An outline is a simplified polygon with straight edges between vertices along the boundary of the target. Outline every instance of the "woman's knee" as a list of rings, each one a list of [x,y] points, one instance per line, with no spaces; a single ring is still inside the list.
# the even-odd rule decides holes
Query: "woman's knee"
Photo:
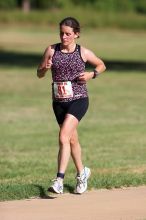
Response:
[[[70,143],[71,147],[73,147],[77,145],[78,143],[78,139],[76,135],[72,135],[72,137],[70,139]]]
[[[59,137],[59,142],[61,146],[63,146],[70,143],[70,139],[67,134],[63,133],[65,132],[60,132]]]

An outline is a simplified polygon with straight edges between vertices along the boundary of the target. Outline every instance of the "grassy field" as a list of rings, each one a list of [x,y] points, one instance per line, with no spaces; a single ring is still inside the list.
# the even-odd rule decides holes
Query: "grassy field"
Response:
[[[123,31],[115,29],[111,30],[106,30],[100,29],[90,30],[83,28],[81,31],[81,35],[78,42],[91,49],[97,54],[101,57],[107,60],[136,61],[145,61],[146,36],[146,32],[142,31]],[[24,27],[20,28],[13,27],[1,27],[0,34],[1,35],[0,42],[0,51],[12,51],[26,53],[42,53],[46,46],[59,41],[59,36],[58,38],[59,31],[56,35],[58,28],[42,28],[30,27],[24,29]]]
[[[47,195],[47,189],[51,179],[55,177],[56,169],[56,157],[58,149],[58,142],[57,137],[58,127],[51,106],[51,78],[49,72],[45,79],[39,80],[36,76],[36,61],[29,66],[20,66],[18,56],[12,66],[0,63],[1,67],[0,72],[0,102],[1,102],[0,115],[0,200],[6,200],[28,198],[35,196],[43,196]],[[146,138],[145,134],[146,128],[146,88],[145,84],[146,80],[146,74],[141,71],[110,71],[108,70],[96,80],[93,80],[88,83],[88,88],[90,96],[90,108],[84,119],[80,124],[78,129],[83,153],[83,159],[85,164],[91,167],[92,173],[91,179],[89,182],[89,188],[107,188],[146,184]],[[106,60],[137,61],[144,61],[144,48],[146,33],[131,32],[101,31],[96,34],[90,30],[80,40],[84,45],[93,49],[101,57]],[[10,30],[4,29],[0,31],[4,36],[0,39],[0,48],[2,52],[6,52],[13,51],[19,55],[25,53],[28,57],[30,53],[41,55],[48,42],[51,43],[58,39],[54,32],[48,34],[46,31],[38,32],[34,30],[21,31],[20,29]],[[65,180],[65,191],[73,192],[75,181],[75,169],[72,161],[70,161]],[[136,55],[134,52],[135,47]]]
[[[0,17],[0,25],[14,25],[12,26],[18,25],[23,27],[26,26],[35,25],[36,27],[41,26],[45,26],[43,27],[51,26],[53,27],[57,25],[64,17],[73,16],[71,17],[76,17],[81,23],[83,27],[90,28],[119,28],[127,30],[129,29],[134,30],[145,30],[146,24],[146,16],[145,14],[135,13],[131,11],[129,11],[129,12],[125,10],[120,12],[121,11],[107,11],[109,10],[101,11],[97,6],[96,8],[86,7],[77,7],[77,5],[73,6],[69,6],[61,9],[44,10],[42,11],[38,10],[33,10],[29,13],[24,13],[20,10],[1,10]]]

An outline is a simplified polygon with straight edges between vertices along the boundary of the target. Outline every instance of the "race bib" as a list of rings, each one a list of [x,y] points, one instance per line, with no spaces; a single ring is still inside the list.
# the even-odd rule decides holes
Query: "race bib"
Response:
[[[54,94],[55,98],[61,99],[66,98],[71,98],[73,97],[73,93],[71,81],[67,81],[65,82],[54,82],[53,85]]]

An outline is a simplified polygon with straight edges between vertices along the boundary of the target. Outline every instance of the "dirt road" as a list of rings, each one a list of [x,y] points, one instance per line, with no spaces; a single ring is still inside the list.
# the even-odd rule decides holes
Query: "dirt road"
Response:
[[[146,186],[139,187],[132,187],[124,189],[102,190],[91,191],[81,195],[70,194],[56,195],[41,199],[33,199],[17,201],[0,202],[0,219],[3,220],[146,220]]]

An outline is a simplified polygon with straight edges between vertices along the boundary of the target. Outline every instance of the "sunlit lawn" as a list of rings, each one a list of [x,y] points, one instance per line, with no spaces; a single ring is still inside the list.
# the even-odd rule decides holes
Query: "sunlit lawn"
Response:
[[[51,77],[49,71],[46,78],[40,80],[36,76],[36,65],[29,68],[13,67],[2,67],[0,70],[0,104],[1,102],[0,114],[0,199],[4,200],[26,198],[33,196],[45,196],[50,180],[55,177],[58,146],[58,127],[52,110],[51,89]],[[139,71],[128,72],[128,71],[119,72],[117,71],[113,72],[108,70],[96,80],[92,80],[88,83],[88,87],[90,99],[90,106],[88,111],[78,128],[80,140],[82,146],[83,158],[84,163],[90,167],[92,171],[91,179],[89,182],[89,188],[108,188],[125,186],[146,184],[146,138],[145,134],[146,128],[146,88],[145,84],[146,80],[146,74]],[[106,59],[116,59],[118,54],[121,59],[128,59],[135,60],[135,55],[132,51],[125,54],[123,48],[124,42],[118,44],[120,38],[125,40],[127,36],[129,48],[133,48],[133,44],[137,41],[137,60],[141,60],[143,52],[143,48],[145,33],[141,33],[141,42],[138,43],[137,38],[138,33],[131,33],[108,32],[111,40],[108,42],[108,37],[104,31],[94,36],[93,32],[85,33],[88,37],[86,41],[85,36],[79,40],[93,49]],[[0,47],[7,51],[9,50],[25,52],[34,52],[41,53],[47,43],[53,42],[52,35],[56,41],[54,33],[46,33],[24,32],[12,33],[10,29],[11,34],[0,40]],[[72,192],[75,184],[75,177],[76,173],[72,161],[70,161],[65,180],[65,192]],[[14,36],[18,36],[13,45]],[[116,40],[111,37],[115,34]],[[51,40],[48,39],[51,34]],[[141,43],[141,49],[138,47]],[[115,47],[119,44],[119,48]],[[104,36],[104,41],[101,37]]]
[[[145,173],[146,159],[146,135],[145,137],[146,121],[145,112],[146,106],[145,97],[146,89],[145,85],[146,75],[140,73],[126,73],[118,74],[115,72],[107,72],[97,80],[89,82],[90,104],[90,108],[83,121],[81,121],[79,128],[80,139],[82,146],[84,163],[91,167],[92,171],[92,175],[90,183],[90,187],[98,188],[103,187],[119,187],[123,185],[144,184],[146,179]],[[24,69],[4,70],[0,71],[2,82],[0,92],[1,109],[0,110],[0,144],[1,164],[0,168],[1,182],[1,199],[21,198],[34,195],[39,195],[40,191],[39,186],[37,190],[35,185],[42,186],[45,192],[49,183],[49,180],[55,177],[56,167],[56,159],[58,147],[58,142],[57,137],[58,127],[53,114],[51,104],[51,96],[50,91],[51,87],[50,76],[46,77],[46,79],[40,80],[36,78],[34,69]],[[66,176],[66,184],[73,188],[74,183],[75,171],[73,163],[70,163]]]
[[[146,32],[142,31],[137,31],[105,30],[87,30],[83,28],[79,39],[77,42],[90,49],[94,51],[98,56],[108,60],[114,60],[135,61],[145,61],[146,36]],[[32,28],[22,29],[24,28],[12,28],[7,29],[1,28],[0,33],[1,36],[0,41],[0,50],[12,51],[27,52],[27,53],[32,52],[38,53],[42,54],[45,48],[49,45],[59,41],[59,32],[58,27],[52,29],[52,28]]]

